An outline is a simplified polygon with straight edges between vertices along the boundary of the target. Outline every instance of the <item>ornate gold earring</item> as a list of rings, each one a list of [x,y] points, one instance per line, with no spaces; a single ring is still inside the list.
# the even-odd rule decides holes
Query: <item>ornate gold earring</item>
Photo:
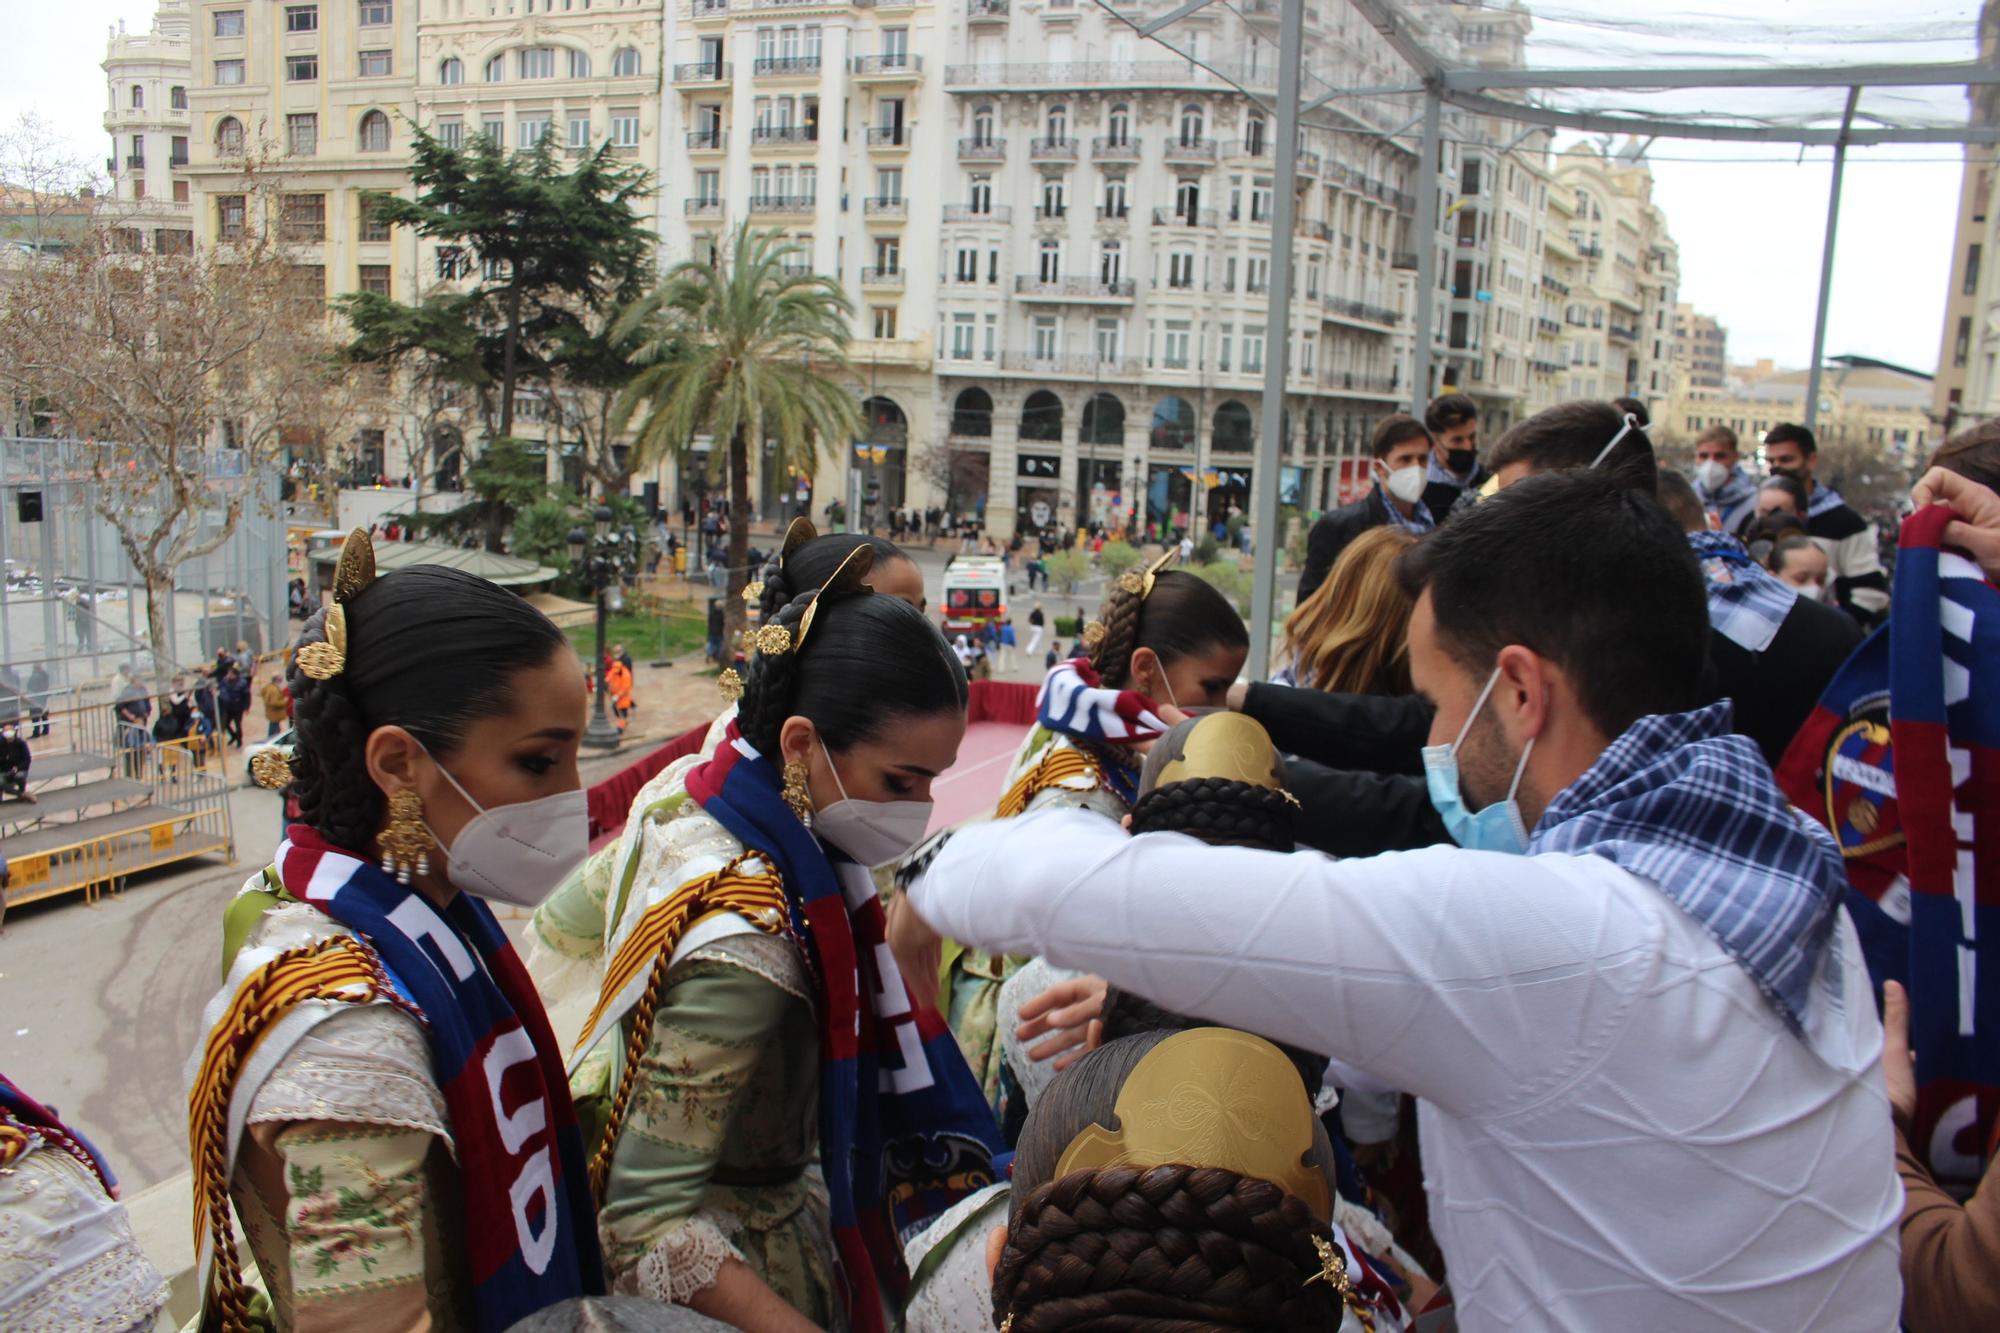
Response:
[[[432,840],[424,822],[421,799],[414,790],[405,788],[392,793],[388,799],[388,821],[377,840],[382,852],[380,869],[404,885],[410,884],[413,874],[423,876],[429,873],[428,853]]]
[[[810,828],[812,823],[812,804],[807,785],[807,765],[801,760],[792,760],[785,764],[783,771],[783,798],[806,828]]]

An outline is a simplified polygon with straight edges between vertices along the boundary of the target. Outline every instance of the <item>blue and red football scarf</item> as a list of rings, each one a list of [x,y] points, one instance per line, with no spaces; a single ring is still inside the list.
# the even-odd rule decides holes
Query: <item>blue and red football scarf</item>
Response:
[[[1912,1145],[1939,1177],[1978,1178],[1993,1155],[2000,1126],[2000,688],[2000,593],[1966,557],[1940,546],[1948,511],[1932,505],[1902,523],[1891,620],[1867,639],[1835,677],[1780,764],[1779,780],[1794,801],[1828,825],[1840,845],[1855,894],[1848,899],[1875,982],[1898,979],[1911,994],[1911,1042],[1920,1082]]]
[[[1128,806],[1137,800],[1138,769],[1120,760],[1131,752],[1120,748],[1164,734],[1171,726],[1155,712],[1152,700],[1137,691],[1106,688],[1087,657],[1057,663],[1046,675],[1037,700],[1037,725],[1079,742],[1104,761],[1101,765],[1103,778]]]
[[[0,1172],[37,1141],[69,1153],[98,1179],[109,1197],[119,1198],[118,1182],[101,1152],[79,1131],[65,1124],[54,1109],[29,1096],[4,1075],[0,1075]]]
[[[442,910],[371,865],[327,844],[309,825],[292,825],[274,864],[288,893],[356,931],[378,955],[397,990],[421,1012],[450,1119],[464,1193],[463,1215],[478,1327],[497,1333],[537,1310],[574,1297],[604,1293],[605,1285],[583,1148],[558,1047],[532,982],[506,936],[483,901],[461,892]]]
[[[822,1066],[819,1094],[820,1151],[850,1326],[859,1333],[879,1333],[888,1327],[877,1284],[902,1302],[910,1280],[901,1242],[918,1226],[994,1180],[993,1157],[1004,1150],[998,1127],[948,1027],[933,1008],[915,1005],[886,943],[886,919],[869,871],[815,839],[783,800],[778,770],[746,741],[733,721],[710,761],[688,772],[688,793],[738,841],[771,859],[783,880],[796,932],[807,941],[817,988]]]

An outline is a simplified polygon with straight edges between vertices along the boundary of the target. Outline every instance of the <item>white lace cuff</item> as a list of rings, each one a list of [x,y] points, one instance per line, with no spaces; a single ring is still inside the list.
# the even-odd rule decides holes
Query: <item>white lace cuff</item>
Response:
[[[744,1257],[710,1218],[699,1215],[686,1219],[658,1241],[638,1262],[634,1275],[639,1295],[684,1306],[698,1293],[712,1285],[725,1261]]]

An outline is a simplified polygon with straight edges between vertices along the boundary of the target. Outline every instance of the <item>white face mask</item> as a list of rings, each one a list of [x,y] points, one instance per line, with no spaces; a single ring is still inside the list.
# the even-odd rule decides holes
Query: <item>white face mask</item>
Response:
[[[489,808],[482,807],[441,763],[437,768],[476,812],[445,850],[447,878],[459,890],[526,908],[537,907],[589,853],[589,825],[586,793],[580,789],[524,802]],[[443,847],[443,840],[431,829],[432,837]]]
[[[1817,580],[1810,580],[1797,586],[1799,594],[1811,600],[1818,601],[1824,600],[1824,586],[1822,582]]]
[[[1383,470],[1379,475],[1380,482],[1389,495],[1404,504],[1413,504],[1423,495],[1428,483],[1426,469],[1421,465],[1412,465],[1391,471]],[[1383,467],[1378,461],[1377,468]]]
[[[1695,480],[1705,490],[1714,491],[1719,489],[1727,482],[1731,470],[1715,458],[1699,462],[1695,469]]]
[[[897,859],[923,839],[933,812],[934,802],[909,800],[883,802],[849,799],[830,754],[822,739],[819,743],[842,799],[814,812],[812,826],[814,833],[865,866],[872,867]]]

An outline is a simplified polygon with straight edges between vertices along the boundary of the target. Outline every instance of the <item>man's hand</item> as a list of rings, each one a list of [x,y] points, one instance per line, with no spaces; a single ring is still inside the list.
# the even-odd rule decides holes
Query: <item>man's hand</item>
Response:
[[[1101,1015],[1109,984],[1101,977],[1088,976],[1056,983],[1023,1005],[1019,1013],[1022,1021],[1015,1034],[1018,1041],[1027,1042],[1046,1034],[1053,1034],[1027,1051],[1033,1061],[1054,1060],[1054,1069],[1059,1072],[1102,1043]]]
[[[1943,530],[1942,539],[1946,544],[1960,548],[1972,556],[1990,579],[2000,579],[2000,497],[1994,491],[1955,472],[1935,466],[1927,471],[1912,491],[1912,500],[1915,505],[1946,504],[1956,516]]]
[[[942,937],[925,922],[910,903],[906,893],[898,892],[889,901],[886,908],[886,936],[892,953],[914,1000],[925,1009],[935,1007],[940,981]]]
[[[1247,700],[1247,694],[1250,682],[1245,681],[1238,681],[1230,686],[1226,696],[1226,708],[1231,711],[1240,712],[1244,710]]]
[[[1917,1089],[1913,1057],[1908,1043],[1909,1011],[1907,992],[1894,980],[1884,983],[1884,1040],[1882,1060],[1885,1084],[1893,1113],[1906,1122],[1914,1118],[1917,1105]]]

